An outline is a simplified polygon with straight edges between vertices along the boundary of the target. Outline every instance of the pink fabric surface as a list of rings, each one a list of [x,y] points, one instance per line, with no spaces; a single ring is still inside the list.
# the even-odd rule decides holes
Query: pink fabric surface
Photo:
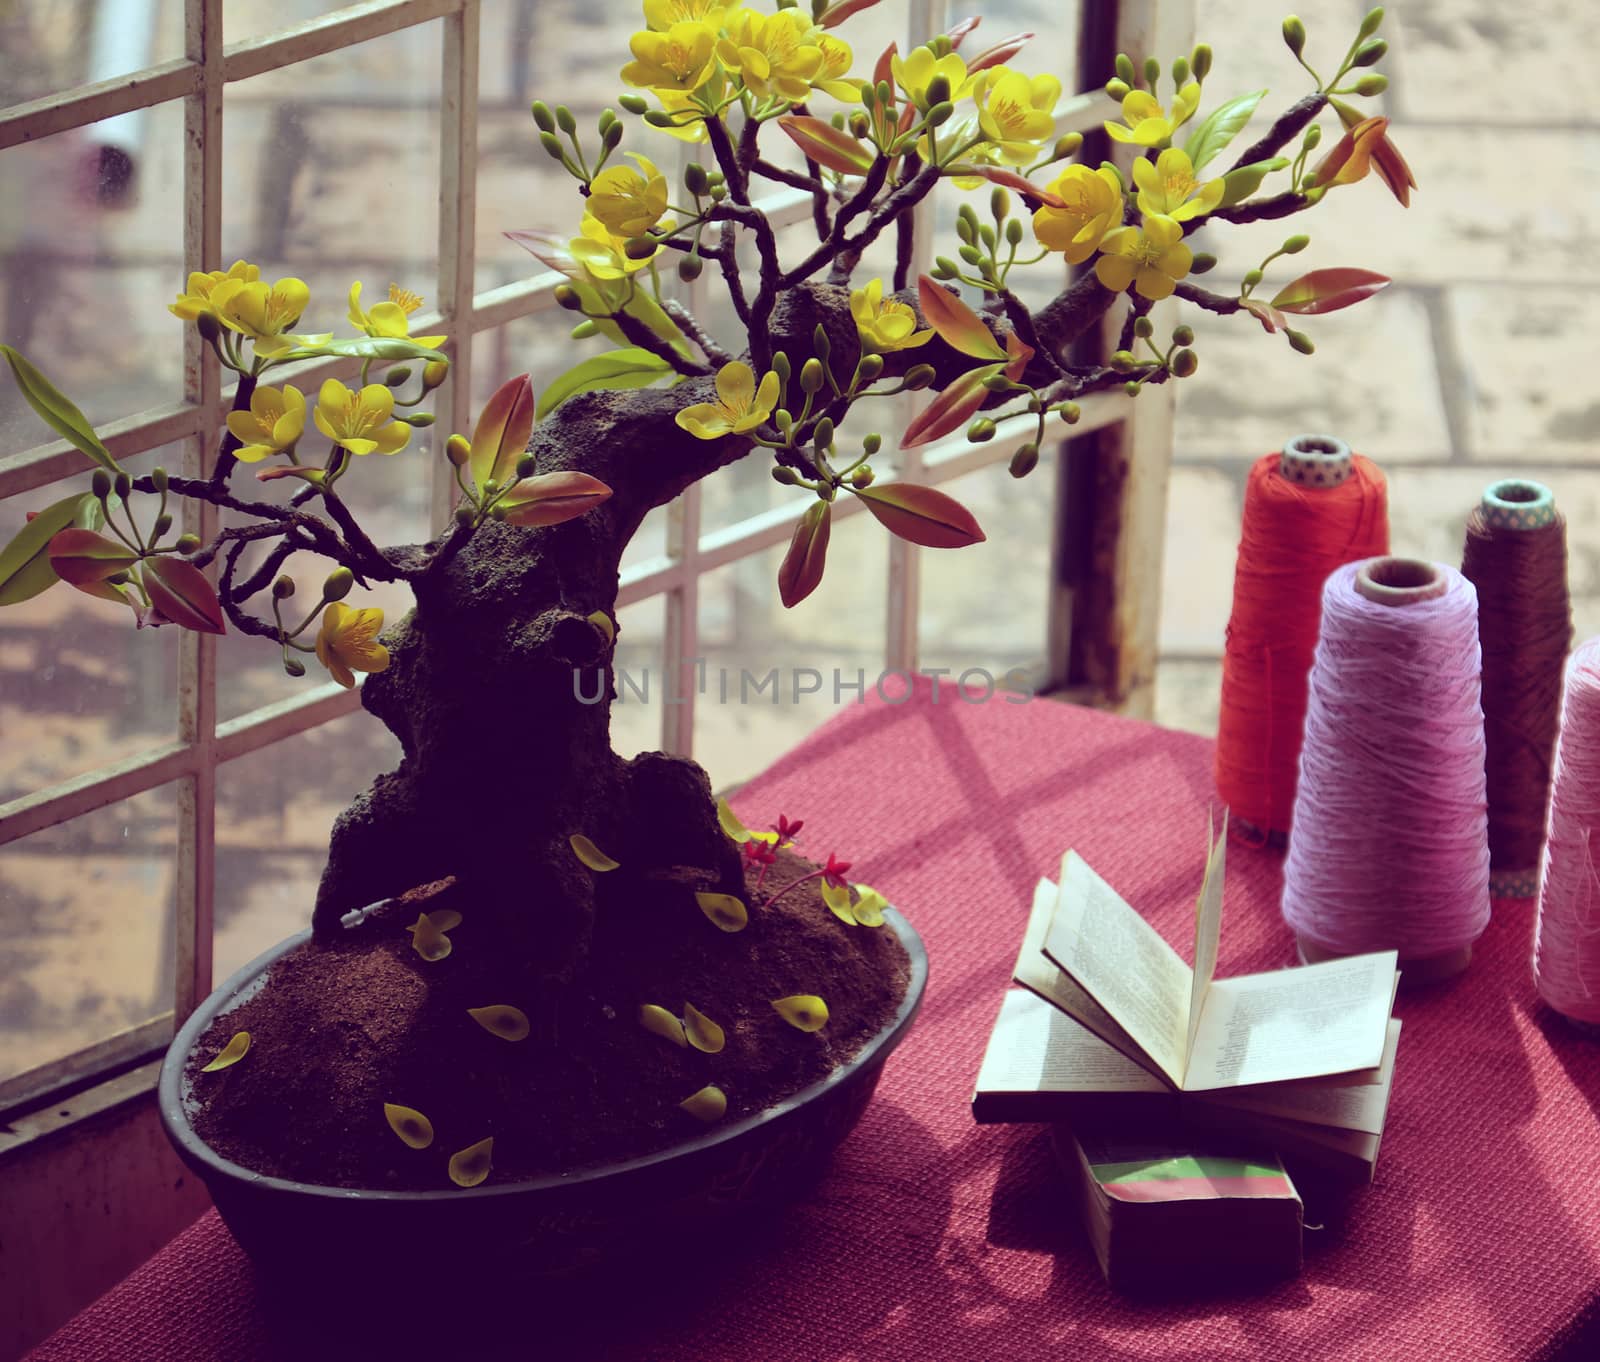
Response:
[[[968,1112],[973,1079],[1007,980],[1033,885],[1072,846],[1189,955],[1185,932],[1203,861],[1205,812],[1212,799],[1210,742],[1049,702],[954,704],[947,686],[935,705],[924,687],[910,703],[851,705],[739,794],[735,807],[754,826],[784,814],[806,818],[804,848],[819,858],[835,848],[914,921],[928,944],[932,976],[922,1016],[888,1066],[878,1094],[814,1195],[754,1233],[721,1244],[684,1284],[610,1283],[563,1313],[533,1310],[501,1342],[385,1356],[597,1359],[930,1362],[1010,1358],[1468,1362],[1534,1357],[1581,1314],[1600,1278],[1600,1048],[1537,1007],[1530,980],[1531,906],[1501,903],[1465,977],[1397,1004],[1405,1023],[1390,1119],[1375,1185],[1354,1198],[1342,1220],[1310,1233],[1304,1276],[1267,1293],[1158,1305],[1128,1303],[1109,1293],[1096,1270],[1040,1127],[976,1127]],[[245,1362],[309,1354],[281,1347],[247,1261],[212,1213],[33,1353],[34,1362]],[[1231,847],[1219,974],[1291,965],[1294,945],[1278,916],[1279,856]],[[471,1318],[479,1303],[428,1299],[426,1246],[419,1246],[415,1317]]]

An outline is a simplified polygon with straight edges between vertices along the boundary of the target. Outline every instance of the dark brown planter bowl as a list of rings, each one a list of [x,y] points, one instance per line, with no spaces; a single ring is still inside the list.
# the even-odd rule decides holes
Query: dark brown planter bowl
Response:
[[[361,1279],[416,1286],[420,1262],[430,1284],[458,1270],[477,1280],[492,1263],[494,1275],[561,1277],[724,1226],[732,1218],[780,1205],[806,1190],[866,1108],[888,1055],[906,1034],[921,1003],[927,980],[927,956],[919,935],[891,908],[886,920],[911,957],[908,989],[895,1018],[846,1065],[774,1106],[652,1155],[561,1176],[468,1189],[419,1192],[360,1190],[313,1185],[259,1174],[222,1157],[200,1140],[188,1119],[194,1108],[185,1060],[212,1019],[229,1010],[275,961],[310,937],[307,930],[277,945],[232,975],[191,1015],[176,1035],[161,1069],[158,1092],[162,1124],[181,1158],[205,1183],[223,1220],[260,1269],[284,1283]]]

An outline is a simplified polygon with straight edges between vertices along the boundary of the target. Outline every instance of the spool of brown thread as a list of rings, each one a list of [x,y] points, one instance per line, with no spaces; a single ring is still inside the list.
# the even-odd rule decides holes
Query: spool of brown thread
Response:
[[[1536,898],[1546,812],[1559,719],[1563,668],[1573,635],[1567,577],[1566,528],[1549,487],[1516,478],[1492,484],[1468,517],[1461,573],[1475,585],[1479,599],[1479,630],[1483,656],[1482,702],[1485,718],[1487,790],[1493,897]]]

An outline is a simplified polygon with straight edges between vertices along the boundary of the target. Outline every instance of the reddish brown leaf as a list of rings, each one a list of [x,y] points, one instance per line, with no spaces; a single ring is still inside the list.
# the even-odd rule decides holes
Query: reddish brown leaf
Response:
[[[891,99],[895,86],[891,61],[898,55],[898,42],[891,42],[881,54],[874,67],[873,78],[874,86],[887,83],[891,90]]]
[[[222,611],[215,590],[200,570],[191,563],[174,557],[155,557],[144,561],[141,567],[142,580],[153,606],[164,618],[193,631],[220,635],[226,632]]]
[[[1019,380],[1036,353],[1033,347],[1022,341],[1016,332],[1007,335],[1005,351],[1010,358],[1003,371],[1006,376],[1014,381]]]
[[[1018,54],[1025,45],[1037,35],[1031,32],[1024,32],[1012,35],[977,55],[968,65],[969,74],[1005,63]]]
[[[1408,164],[1396,145],[1385,133],[1374,149],[1372,159],[1373,166],[1402,207],[1409,207],[1410,191],[1418,186]]]
[[[799,115],[786,115],[776,121],[808,158],[829,169],[848,175],[862,175],[870,168],[875,158],[874,149],[821,119]]]
[[[1242,307],[1256,317],[1261,323],[1265,331],[1271,334],[1287,327],[1287,320],[1279,310],[1271,305],[1254,298],[1247,297],[1240,300]]]
[[[926,275],[918,275],[918,297],[922,313],[929,326],[952,347],[974,358],[993,361],[1005,359],[1005,351],[979,316],[957,296]]]
[[[809,595],[820,584],[824,571],[831,524],[831,505],[819,499],[807,509],[797,524],[788,549],[778,571],[779,596],[785,608],[792,608]]]
[[[838,2],[830,6],[821,17],[820,24],[824,29],[831,29],[855,15],[878,4],[881,0],[838,0]]]
[[[944,35],[950,40],[952,50],[958,49],[965,38],[981,24],[981,16],[973,16],[959,22]]]
[[[1359,302],[1386,287],[1391,281],[1389,277],[1366,270],[1354,268],[1330,268],[1312,271],[1291,282],[1272,299],[1272,306],[1282,312],[1308,315],[1336,311]]]
[[[1379,141],[1383,140],[1388,124],[1388,118],[1374,115],[1351,127],[1335,146],[1316,167],[1314,181],[1316,187],[1325,188],[1358,181],[1369,172],[1373,153]]]
[[[1049,206],[1055,208],[1065,208],[1066,204],[1060,197],[1036,185],[1016,172],[999,167],[987,166],[971,166],[965,164],[951,168],[951,173],[977,176],[1014,190],[1035,206]]]
[[[994,363],[972,370],[956,379],[943,390],[928,407],[914,417],[901,440],[902,448],[920,446],[952,432],[964,424],[982,405],[989,392],[984,384],[987,379],[1001,372],[1004,366]]]
[[[855,494],[866,503],[868,509],[886,528],[899,537],[923,546],[937,548],[956,548],[984,541],[985,535],[971,513],[953,498],[933,488],[904,483],[883,483],[858,490]]]
[[[50,538],[48,554],[51,566],[60,579],[74,585],[99,581],[127,570],[137,561],[137,557],[126,545],[86,529],[64,529]]]
[[[534,419],[534,397],[529,375],[524,374],[506,382],[493,393],[481,412],[473,434],[469,467],[476,485],[481,489],[490,479],[503,487],[511,480],[517,462],[526,450]]]
[[[525,527],[554,525],[581,515],[604,502],[613,493],[608,485],[590,475],[573,471],[537,475],[524,479],[513,488],[499,504],[506,508],[505,522]]]

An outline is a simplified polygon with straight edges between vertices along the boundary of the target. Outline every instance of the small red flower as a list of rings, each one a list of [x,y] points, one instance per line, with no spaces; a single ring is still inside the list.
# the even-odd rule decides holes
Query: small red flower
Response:
[[[844,878],[851,866],[851,862],[838,860],[835,853],[830,852],[825,866],[822,872],[822,876],[825,882],[836,888],[847,888],[848,884]]]
[[[804,820],[796,820],[792,822],[780,813],[776,824],[772,825],[778,836],[780,842],[791,841],[798,836],[804,824]]]
[[[776,849],[773,844],[759,838],[753,838],[743,844],[745,858],[753,864],[769,866],[776,862]]]

